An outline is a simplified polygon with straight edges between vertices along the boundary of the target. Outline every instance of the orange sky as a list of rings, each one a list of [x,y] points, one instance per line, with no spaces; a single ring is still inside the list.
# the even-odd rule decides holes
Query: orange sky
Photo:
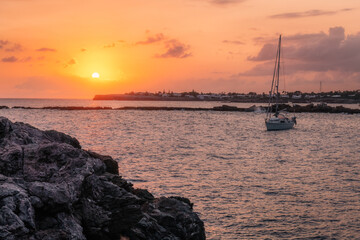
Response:
[[[301,0],[138,0],[130,1],[108,0],[74,0],[70,1],[48,0],[0,0],[0,97],[5,98],[29,97],[34,98],[91,98],[96,94],[122,93],[132,91],[149,91],[170,90],[176,92],[196,90],[218,92],[227,91],[246,92],[253,91],[260,92],[269,92],[278,35],[283,34],[283,52],[285,79],[282,84],[282,90],[318,91],[320,80],[324,91],[360,89],[360,0]],[[96,71],[100,74],[100,79],[94,79],[90,76]]]

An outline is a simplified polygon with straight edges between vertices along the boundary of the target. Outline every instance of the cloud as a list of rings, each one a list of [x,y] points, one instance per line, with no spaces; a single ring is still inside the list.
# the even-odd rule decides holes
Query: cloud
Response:
[[[28,57],[23,58],[18,61],[22,62],[28,62],[32,60],[32,57],[28,56]]]
[[[9,52],[19,52],[24,50],[23,46],[17,43],[13,43],[9,41],[5,40],[0,40],[0,49],[4,49],[4,51]],[[6,47],[8,48],[5,48]]]
[[[1,59],[2,62],[11,63],[19,61],[17,60],[19,59],[14,56],[10,56],[12,57],[6,57]]]
[[[148,36],[146,40],[142,41],[136,42],[136,45],[143,45],[155,43],[160,42],[164,40],[165,40],[165,36],[161,33],[159,33],[157,34],[152,36]]]
[[[245,1],[246,0],[210,0],[210,3],[212,3],[216,5],[229,5],[241,3]]]
[[[24,50],[22,46],[22,45],[16,43],[11,46],[5,49],[5,51],[10,52],[17,52],[22,51]]]
[[[253,61],[264,61],[272,59],[274,59],[274,53],[276,53],[277,44],[265,44],[257,55],[258,56],[250,56],[249,55],[248,60]]]
[[[107,48],[114,48],[116,46],[115,43],[113,43],[111,44],[105,45],[102,47]]]
[[[171,40],[166,41],[165,45],[166,49],[166,51],[165,53],[156,55],[156,57],[161,58],[186,58],[192,56],[192,54],[193,53],[189,52],[190,46],[182,43],[175,39],[171,39]]]
[[[1,62],[9,63],[22,62],[28,62],[32,60],[32,57],[28,56],[29,57],[22,58],[20,59],[14,56],[9,56],[11,57],[6,57],[1,59]]]
[[[82,52],[84,52],[88,50],[84,48],[83,48],[79,50]]]
[[[77,63],[75,59],[73,58],[69,60],[67,64],[69,65],[73,65]]]
[[[65,64],[64,63],[64,68],[68,67],[69,66],[77,64],[77,63],[76,59],[73,58],[71,59]]]
[[[1,49],[10,42],[6,40],[0,40],[0,49]]]
[[[56,52],[56,49],[43,47],[43,48],[36,49],[36,51],[45,52]]]
[[[347,73],[360,73],[360,33],[352,34],[345,36],[345,29],[342,27],[334,27],[329,29],[328,33],[300,34],[283,37],[282,45],[283,59],[285,59],[286,67],[286,74],[293,74],[297,72],[325,72],[329,71]],[[262,62],[250,70],[240,74],[243,75],[267,75],[272,73],[271,69],[275,58],[277,43],[265,43],[257,55],[248,57],[248,60],[256,62]]]
[[[234,44],[238,45],[242,45],[245,43],[237,40],[223,40],[223,43]]]
[[[138,41],[135,45],[147,45],[155,43],[160,43],[164,46],[165,50],[165,52],[161,54],[156,54],[155,57],[158,58],[186,58],[192,56],[192,53],[188,50],[190,50],[190,46],[180,42],[179,40],[170,38],[166,36],[162,33],[160,33],[153,35],[149,35],[149,31],[147,31],[148,36],[147,36],[146,40],[142,41]]]
[[[345,9],[343,9],[335,11],[326,11],[320,10],[314,9],[316,10],[311,10],[303,12],[291,12],[278,14],[270,16],[270,18],[277,18],[282,19],[286,18],[287,19],[296,18],[313,17],[327,15],[333,15],[337,14],[341,12],[345,12],[353,10],[354,9],[347,8]]]

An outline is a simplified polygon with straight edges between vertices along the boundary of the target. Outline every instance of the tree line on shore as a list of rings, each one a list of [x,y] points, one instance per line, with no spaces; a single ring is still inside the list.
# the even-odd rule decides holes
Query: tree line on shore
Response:
[[[255,92],[242,93],[234,92],[222,92],[218,93],[208,92],[198,92],[194,90],[187,92],[183,92],[177,93],[172,91],[168,91],[162,90],[164,91],[152,92],[128,92],[123,95],[138,96],[146,96],[169,97],[196,97],[194,98],[203,97],[222,97],[220,96],[234,98],[238,97],[239,98],[243,97],[258,98],[268,98],[270,94],[264,92],[259,94]],[[330,97],[337,98],[360,99],[360,90],[349,90],[345,91],[340,91],[318,92],[319,93],[311,92],[300,92],[302,91],[287,92],[283,91],[280,96],[290,98],[296,96],[300,98],[323,98]]]

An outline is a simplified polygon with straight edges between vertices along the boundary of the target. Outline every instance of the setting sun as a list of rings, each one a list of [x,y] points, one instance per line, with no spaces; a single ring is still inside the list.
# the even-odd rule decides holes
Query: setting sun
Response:
[[[92,78],[99,78],[100,77],[99,73],[95,72],[92,74]]]

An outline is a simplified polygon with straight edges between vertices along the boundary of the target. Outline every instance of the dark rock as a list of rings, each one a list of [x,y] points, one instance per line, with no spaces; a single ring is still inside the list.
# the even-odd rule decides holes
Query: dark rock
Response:
[[[111,156],[101,155],[97,153],[90,151],[87,152],[92,156],[92,157],[97,158],[103,161],[106,167],[106,171],[113,174],[119,174],[118,164]]]
[[[70,136],[63,133],[52,130],[47,130],[49,131],[45,131],[45,133],[49,138],[50,140],[55,142],[66,143],[76,148],[81,148],[80,144],[77,139],[74,138]]]
[[[8,240],[23,239],[37,240],[70,239],[76,240],[95,239],[113,240],[111,239],[205,239],[203,222],[199,218],[192,210],[192,204],[188,199],[180,197],[156,198],[146,190],[138,189],[118,175],[118,164],[109,156],[105,156],[81,149],[79,142],[75,139],[65,134],[54,131],[41,131],[27,124],[21,123],[13,123],[6,119],[0,117],[0,239]]]
[[[354,109],[346,108],[342,106],[338,106],[334,107],[329,106],[324,103],[319,104],[315,105],[312,103],[305,106],[296,105],[292,106],[291,106],[287,104],[279,104],[278,106],[278,110],[281,111],[281,110],[291,112],[298,112],[296,113],[303,112],[309,112],[328,113],[341,113],[354,114],[358,114],[360,113],[360,109]],[[275,105],[272,105],[271,108],[272,112],[275,112]]]
[[[213,107],[214,112],[215,111],[239,111],[243,110],[235,106],[223,105],[221,106],[219,106]]]

